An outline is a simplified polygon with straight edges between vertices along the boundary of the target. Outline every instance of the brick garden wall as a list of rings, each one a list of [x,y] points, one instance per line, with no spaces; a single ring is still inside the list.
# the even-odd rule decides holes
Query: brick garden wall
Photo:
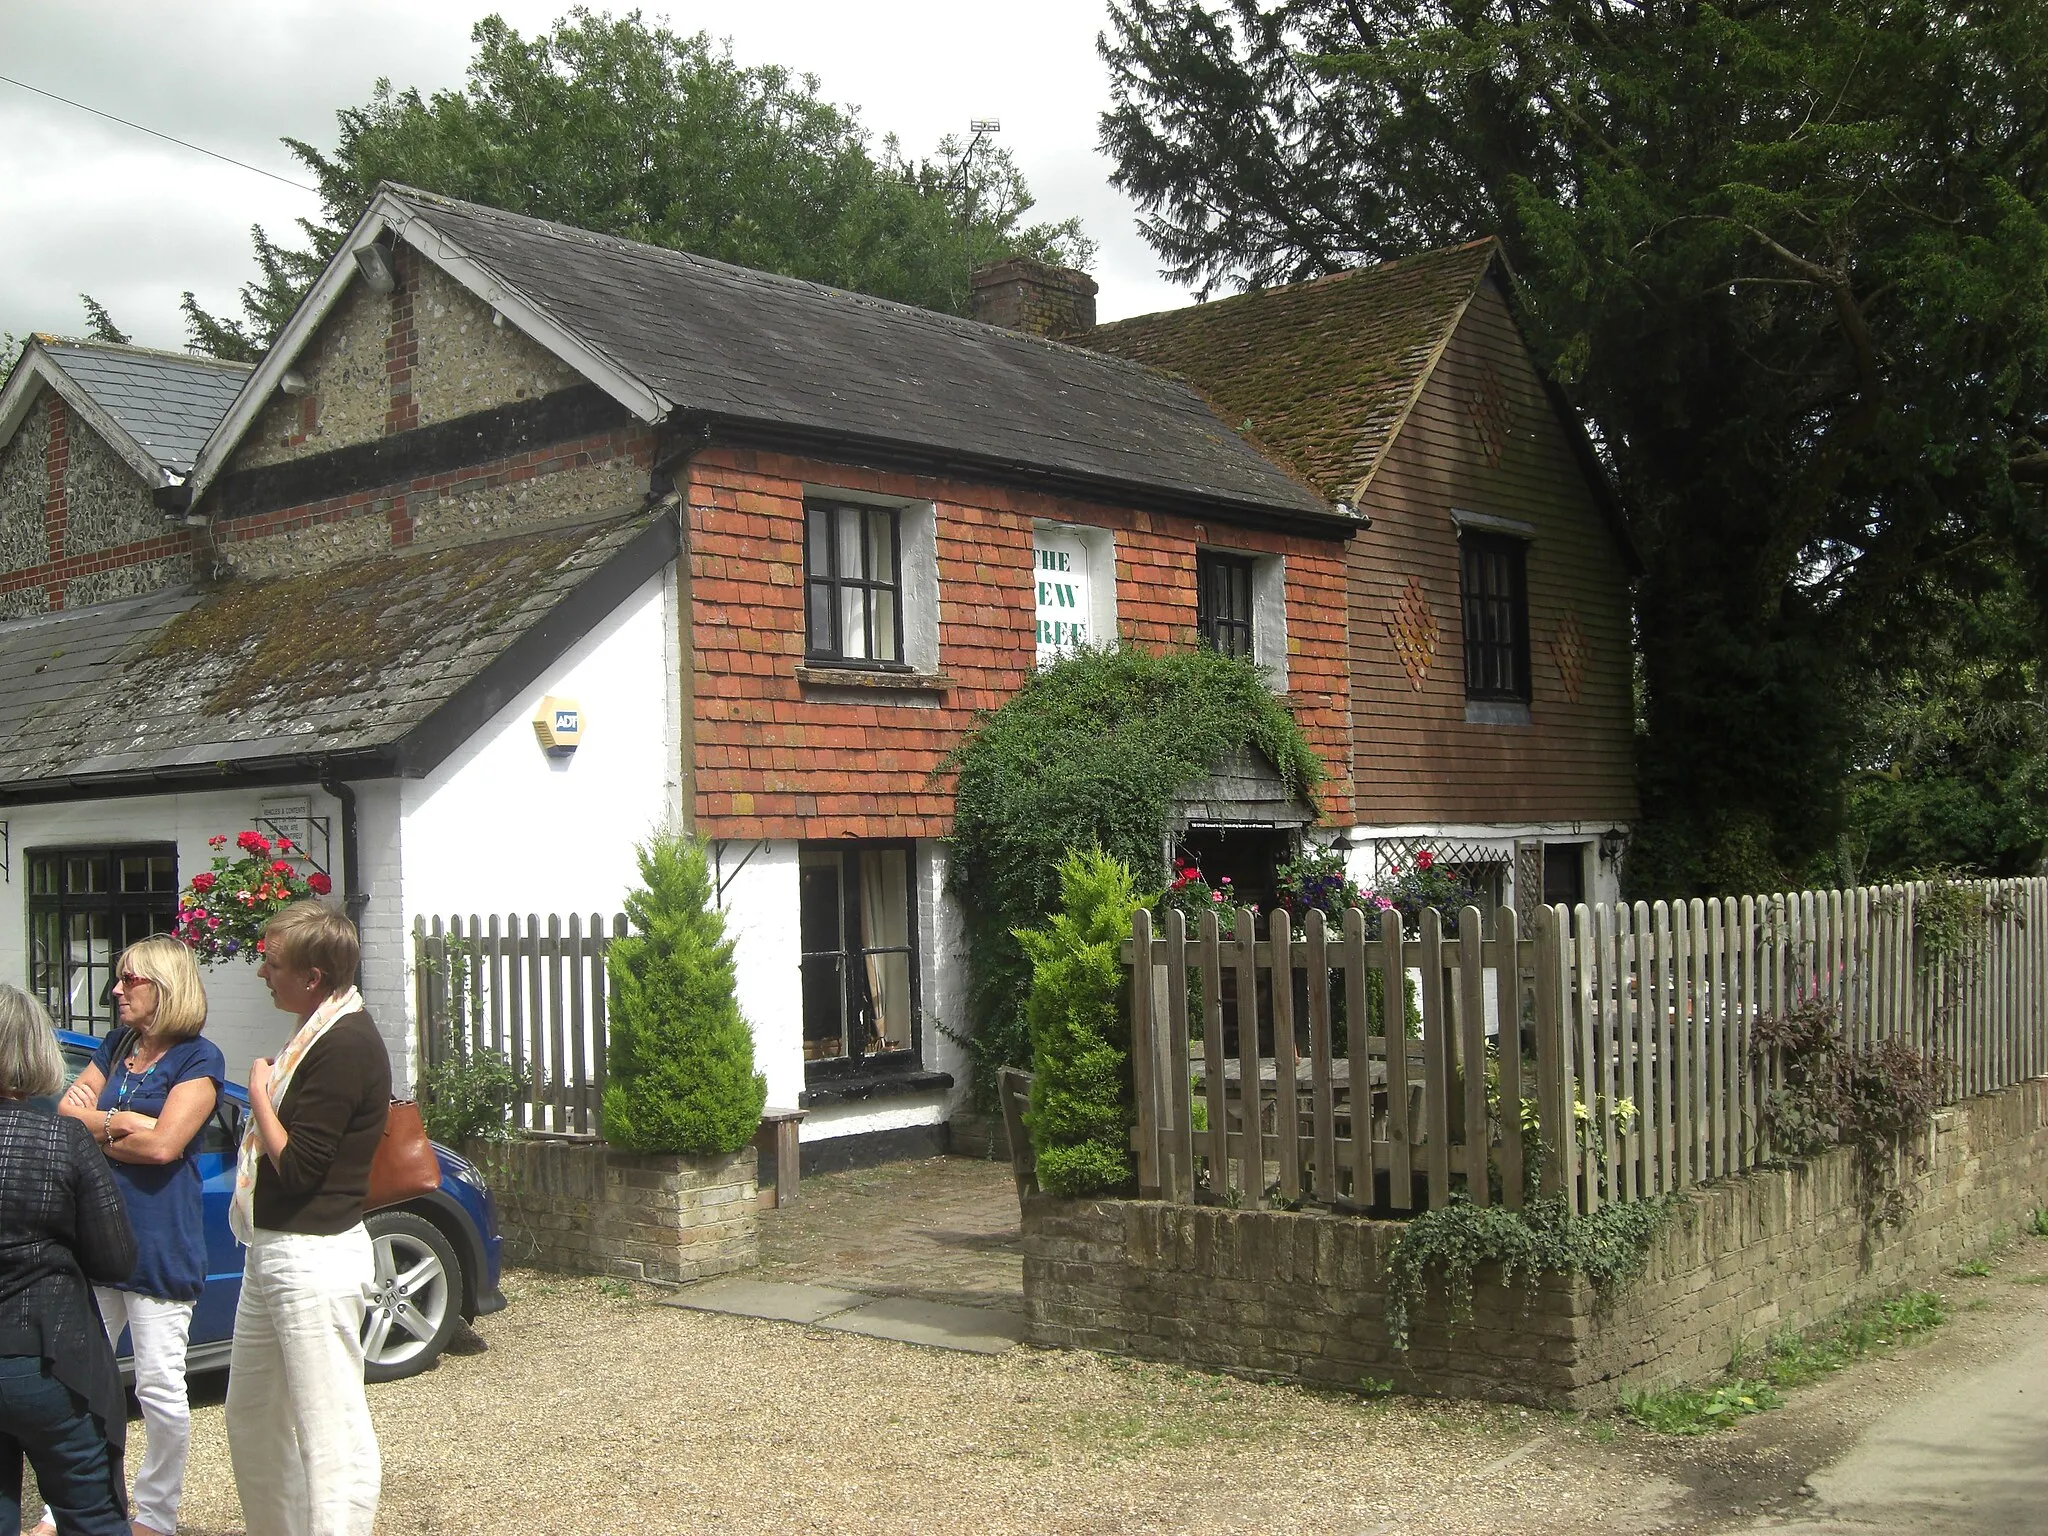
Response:
[[[484,1173],[496,1203],[507,1262],[554,1270],[673,1282],[692,1281],[755,1267],[757,1263],[757,1156],[752,1146],[728,1157],[708,1159],[625,1153],[600,1144],[535,1140],[471,1145],[467,1153]]]
[[[1402,1390],[1582,1408],[1610,1405],[1624,1392],[1702,1379],[1727,1366],[1734,1351],[1932,1276],[2048,1201],[2048,1079],[2037,1079],[1940,1112],[1911,1185],[1912,1211],[1899,1229],[1874,1233],[1862,1220],[1854,1161],[1848,1151],[1695,1189],[1653,1249],[1645,1275],[1604,1304],[1584,1281],[1547,1275],[1537,1287],[1508,1289],[1482,1268],[1470,1323],[1451,1329],[1437,1295],[1416,1320],[1406,1354],[1391,1350],[1383,1322],[1387,1261],[1399,1224],[1310,1213],[1259,1212],[1132,1201],[1028,1200],[1024,1214],[1025,1296],[1034,1344],[1092,1349],[1340,1387],[1391,1378]]]

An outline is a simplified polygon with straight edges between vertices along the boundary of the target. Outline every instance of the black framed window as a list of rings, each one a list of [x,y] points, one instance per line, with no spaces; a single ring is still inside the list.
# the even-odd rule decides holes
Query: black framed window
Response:
[[[1531,696],[1526,574],[1526,543],[1513,537],[1465,532],[1461,537],[1466,693],[1470,699],[1528,702]]]
[[[1225,656],[1246,657],[1253,655],[1253,558],[1205,552],[1196,553],[1197,625],[1200,638]]]
[[[153,934],[174,931],[179,891],[175,845],[167,844],[27,850],[30,988],[64,1028],[100,1035],[115,1021],[111,994],[113,961],[127,946]]]
[[[825,1076],[884,1065],[915,1066],[920,1048],[914,849],[911,844],[805,845],[799,849],[800,930],[803,1000],[803,1044],[807,1076]]]
[[[836,662],[890,666],[903,665],[900,514],[897,508],[809,500],[805,508],[806,625],[808,657]]]

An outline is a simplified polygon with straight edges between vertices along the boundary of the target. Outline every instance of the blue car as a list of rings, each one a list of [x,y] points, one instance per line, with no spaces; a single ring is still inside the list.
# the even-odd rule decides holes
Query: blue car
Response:
[[[501,1243],[494,1206],[481,1174],[468,1161],[437,1143],[434,1148],[442,1174],[440,1188],[415,1199],[366,1214],[376,1260],[375,1292],[364,1317],[365,1378],[372,1382],[400,1379],[427,1369],[444,1349],[459,1323],[504,1307],[499,1285]],[[193,1373],[227,1367],[245,1250],[230,1232],[228,1216],[238,1147],[249,1106],[246,1087],[229,1082],[201,1135],[197,1162],[202,1177],[208,1277],[190,1328],[187,1369]],[[60,1030],[56,1033],[65,1058],[67,1080],[85,1069],[101,1042],[94,1037]],[[125,1333],[119,1352],[125,1374],[129,1366]]]

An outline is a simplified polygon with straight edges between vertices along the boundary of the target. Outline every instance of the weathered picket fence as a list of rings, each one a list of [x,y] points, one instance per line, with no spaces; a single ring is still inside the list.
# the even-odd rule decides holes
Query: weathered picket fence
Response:
[[[1661,1194],[1754,1166],[1772,1154],[1759,1120],[1774,1068],[1751,1047],[1756,1023],[1816,998],[1831,1005],[1854,1044],[1899,1039],[1941,1063],[1950,1101],[2048,1071],[2048,881],[2032,879],[1537,910],[1526,938],[1512,909],[1464,909],[1450,935],[1436,912],[1424,912],[1416,936],[1352,910],[1336,925],[1312,910],[1298,933],[1281,910],[1261,940],[1248,913],[1226,935],[1206,913],[1193,934],[1175,911],[1156,935],[1151,913],[1137,914],[1130,946],[1136,1149],[1141,1190],[1165,1199],[1257,1205],[1270,1196],[1352,1209],[1439,1207],[1458,1189],[1476,1204],[1525,1201],[1524,1154],[1536,1157],[1534,1186],[1580,1210]]]
[[[598,1131],[608,1041],[606,956],[611,940],[627,933],[625,916],[578,915],[520,916],[415,919],[414,934],[416,1010],[420,1059],[425,1067],[484,1048],[504,1056],[527,1085],[513,1108],[513,1125],[534,1134],[594,1136]]]

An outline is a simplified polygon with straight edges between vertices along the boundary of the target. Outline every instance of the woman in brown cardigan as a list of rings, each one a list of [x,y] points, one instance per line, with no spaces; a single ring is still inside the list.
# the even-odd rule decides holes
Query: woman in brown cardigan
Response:
[[[375,1262],[362,1217],[371,1167],[387,1118],[392,1076],[387,1051],[354,983],[359,953],[356,931],[347,918],[315,901],[293,903],[267,924],[260,973],[277,1007],[298,1019],[298,1027],[278,1058],[255,1062],[248,1087],[252,1113],[238,1163],[230,1226],[249,1247],[232,1345],[226,1416],[231,1456],[249,1536],[369,1536],[380,1492],[380,1458],[363,1386],[362,1322]]]

